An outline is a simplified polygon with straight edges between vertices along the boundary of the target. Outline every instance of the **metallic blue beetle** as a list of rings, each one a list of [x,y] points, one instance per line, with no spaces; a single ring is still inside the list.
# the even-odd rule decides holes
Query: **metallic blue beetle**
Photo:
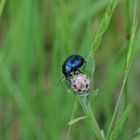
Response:
[[[65,61],[62,66],[62,72],[67,80],[68,77],[71,77],[73,75],[70,73],[74,72],[75,75],[77,73],[75,72],[80,72],[79,68],[85,63],[85,61],[83,57],[79,55],[72,55],[68,57]]]

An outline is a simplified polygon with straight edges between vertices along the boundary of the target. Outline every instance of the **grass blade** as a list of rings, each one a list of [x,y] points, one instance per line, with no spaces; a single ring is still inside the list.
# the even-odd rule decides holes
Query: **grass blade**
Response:
[[[127,52],[126,62],[125,73],[122,85],[118,99],[113,115],[111,122],[109,126],[109,130],[108,128],[106,139],[108,139],[110,134],[111,129],[115,119],[118,108],[123,92],[126,82],[130,68],[132,62],[132,58],[135,45],[134,46],[134,41],[136,33],[136,19],[135,21],[136,13],[136,7],[135,9],[133,19],[133,21],[131,31],[131,36],[129,44],[128,53]]]
[[[95,68],[95,64],[94,57],[93,57],[96,52],[102,41],[103,36],[105,32],[109,26],[112,15],[114,11],[114,10],[119,2],[121,0],[111,0],[105,12],[104,18],[103,19],[99,27],[94,40],[92,43],[90,53],[89,51],[89,56],[88,54],[86,61],[87,59],[87,65],[90,67],[87,67],[86,72],[90,75],[88,76],[93,77],[94,72]]]
[[[80,120],[87,119],[89,117],[87,116],[80,116],[82,117],[78,117],[74,119],[72,119],[69,123],[68,121],[68,125],[72,125],[80,121]]]
[[[76,97],[75,99],[72,112],[70,120],[72,120],[73,119],[75,114],[78,107],[78,103]],[[69,125],[68,128],[67,136],[67,140],[70,140],[70,136],[72,127],[72,125]],[[71,93],[73,92],[68,91]]]
[[[115,127],[113,131],[111,132],[109,140],[116,140],[117,137],[120,133],[123,127],[126,120],[127,119],[132,108],[132,105],[133,104],[129,103],[126,108],[125,110],[119,118],[118,116],[118,119],[115,125]]]
[[[111,0],[105,12],[104,18],[103,19],[99,27],[94,40],[92,44],[92,47],[91,50],[92,48],[91,52],[93,52],[93,55],[97,50],[102,41],[103,36],[105,32],[109,26],[112,15],[114,11],[114,10],[119,2],[121,0]]]
[[[1,0],[0,5],[0,16],[1,18],[2,14],[6,1],[7,0]]]

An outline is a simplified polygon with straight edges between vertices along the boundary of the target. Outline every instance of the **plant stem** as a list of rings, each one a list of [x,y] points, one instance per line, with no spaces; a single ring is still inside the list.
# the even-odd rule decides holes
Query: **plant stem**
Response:
[[[125,73],[122,85],[119,96],[117,102],[117,104],[116,104],[114,112],[112,117],[111,122],[109,126],[109,130],[108,128],[106,139],[108,139],[110,134],[111,129],[115,120],[115,119],[119,105],[123,92],[125,85],[127,80],[128,74],[129,73],[132,61],[133,52],[134,48],[134,43],[136,28],[136,19],[135,21],[136,13],[136,9],[135,7],[134,12],[133,21],[131,31],[131,36],[129,44],[128,51],[126,58],[126,64]],[[136,7],[136,2],[135,5]]]
[[[101,131],[95,118],[94,114],[90,105],[88,102],[88,101],[86,96],[77,96],[80,103],[85,113],[89,118],[89,120],[91,127],[93,130],[95,135],[98,140],[105,140],[104,136]]]
[[[126,81],[127,75],[125,75],[125,77],[123,81],[123,82],[119,96],[117,102],[114,112],[112,117],[111,122],[109,126],[109,130],[108,128],[106,139],[108,139],[110,134],[111,129],[116,115],[120,101],[120,100],[122,96],[123,91]]]
[[[131,21],[130,17],[131,18],[130,14],[131,16],[131,4],[130,0],[125,0],[125,18],[126,30],[125,28],[126,32],[126,36],[129,41],[130,34],[131,24],[129,23],[131,23],[130,19]]]
[[[0,5],[0,17],[1,17],[5,4],[6,0],[1,0]]]
[[[78,106],[78,102],[76,98],[75,99],[72,112],[70,120],[72,120],[73,119]],[[67,140],[70,140],[70,137],[72,125],[69,125],[68,130],[67,136]]]

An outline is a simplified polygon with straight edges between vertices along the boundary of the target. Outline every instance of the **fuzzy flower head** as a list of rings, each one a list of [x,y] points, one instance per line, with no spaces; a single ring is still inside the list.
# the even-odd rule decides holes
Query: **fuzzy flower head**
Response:
[[[71,87],[73,90],[74,91],[80,95],[84,95],[88,93],[87,92],[90,86],[90,80],[87,75],[88,74],[80,73],[75,75],[71,78]]]

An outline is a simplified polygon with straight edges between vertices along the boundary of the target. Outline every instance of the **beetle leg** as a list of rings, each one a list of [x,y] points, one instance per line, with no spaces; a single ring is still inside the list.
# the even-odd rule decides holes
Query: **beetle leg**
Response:
[[[77,73],[77,71],[73,71],[74,73],[75,76]]]
[[[78,69],[77,68],[74,72],[75,75],[81,73],[83,73]]]
[[[79,72],[77,73],[84,73],[80,71],[80,69],[76,70]]]

